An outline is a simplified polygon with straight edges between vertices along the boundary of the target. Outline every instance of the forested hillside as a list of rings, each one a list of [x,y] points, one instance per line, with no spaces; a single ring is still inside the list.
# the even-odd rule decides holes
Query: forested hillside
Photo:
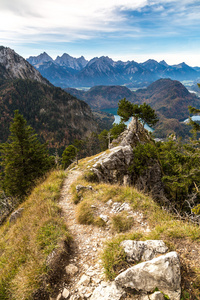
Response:
[[[8,136],[9,130],[9,126],[14,114],[14,110],[18,109],[31,126],[36,130],[43,142],[49,141],[49,146],[52,150],[59,149],[63,149],[75,140],[89,136],[93,132],[97,132],[97,124],[88,105],[84,102],[79,100],[62,90],[62,89],[51,86],[51,87],[36,81],[18,79],[14,81],[5,81],[1,84],[0,89],[0,141],[5,142]]]

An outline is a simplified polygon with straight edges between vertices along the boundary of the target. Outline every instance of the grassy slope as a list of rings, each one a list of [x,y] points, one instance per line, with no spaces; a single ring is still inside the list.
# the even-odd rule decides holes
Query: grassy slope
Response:
[[[60,171],[53,171],[43,183],[38,184],[29,197],[20,207],[24,207],[23,215],[14,223],[9,224],[9,221],[0,228],[0,299],[28,299],[32,293],[42,286],[50,267],[46,262],[49,254],[57,248],[61,249],[64,246],[61,246],[63,240],[70,242],[70,236],[67,230],[65,222],[61,217],[61,212],[57,202],[60,194],[60,190],[65,174]]]
[[[57,204],[57,200],[59,196],[64,173],[59,171],[55,171],[49,175],[44,183],[40,184],[36,187],[27,201],[23,203],[24,211],[23,216],[14,224],[5,223],[0,229],[0,266],[1,270],[0,275],[1,284],[0,295],[0,299],[29,299],[30,295],[42,285],[49,268],[46,263],[48,255],[64,240],[71,241],[66,226],[60,214],[60,209]],[[143,213],[151,229],[150,233],[139,232],[134,230],[134,225],[131,230],[124,233],[116,233],[114,240],[110,241],[106,244],[102,254],[102,259],[108,279],[113,279],[124,266],[127,266],[124,254],[119,245],[122,240],[127,239],[135,239],[139,240],[154,239],[163,239],[167,244],[170,250],[175,250],[179,253],[182,267],[182,286],[183,294],[182,299],[199,299],[200,281],[199,249],[200,235],[199,227],[176,219],[165,210],[160,208],[150,197],[144,195],[133,188],[124,186],[92,183],[87,181],[85,175],[72,185],[72,191],[76,200],[76,191],[75,186],[78,184],[89,185],[93,185],[93,191],[87,191],[82,194],[83,202],[77,204],[78,218],[82,214],[81,203],[92,204],[106,202],[110,199],[121,202],[129,202],[133,209]],[[86,173],[92,163],[91,158],[80,160],[78,167]],[[91,218],[90,226],[101,226],[90,213],[86,218]],[[84,210],[86,206],[82,206]]]

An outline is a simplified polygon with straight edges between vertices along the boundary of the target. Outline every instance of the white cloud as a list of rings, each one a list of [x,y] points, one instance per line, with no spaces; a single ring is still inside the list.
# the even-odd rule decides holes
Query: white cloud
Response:
[[[141,32],[140,28],[133,23],[130,27],[129,22],[124,13],[129,10],[139,10],[147,6],[152,7],[153,11],[164,18],[171,13],[175,13],[178,7],[179,14],[179,18],[185,17],[186,13],[184,9],[187,4],[195,3],[195,0],[112,0],[56,0],[36,0],[32,1],[22,0],[0,0],[0,28],[4,28],[4,31],[0,30],[2,41],[5,37],[9,40],[26,39],[28,35],[31,40],[40,40],[39,35],[43,36],[44,34],[53,35],[57,34],[59,40],[61,35],[65,36],[67,41],[82,38],[92,38],[95,32],[104,32],[106,33],[120,31],[128,31]],[[198,13],[192,10],[191,14],[187,12],[187,18],[188,22],[193,18],[198,19]],[[163,6],[170,3],[174,6],[167,10]],[[175,18],[174,22],[178,22]]]
[[[168,38],[176,36],[185,39],[185,33],[190,31],[191,26],[200,26],[199,12],[200,4],[199,0],[55,0],[0,0],[0,30],[1,44],[5,46],[12,46],[15,50],[16,46],[25,45],[28,50],[28,44],[35,44],[36,50],[42,44],[72,43],[76,41],[84,41],[96,39],[111,39],[114,45],[117,40],[124,38],[131,41],[133,45],[136,45],[139,39],[144,39],[142,45],[145,45],[145,39],[150,37],[159,44],[158,39],[162,37]],[[175,54],[168,55],[166,50],[165,57],[181,57]],[[148,52],[149,46],[147,43],[145,51]],[[105,49],[104,55],[109,55],[106,48]],[[114,54],[119,50],[113,47]],[[88,49],[91,49],[89,42],[88,43]],[[118,48],[123,49],[124,44]],[[130,13],[135,10],[135,15]],[[151,57],[149,53],[146,57]],[[165,58],[163,54],[161,60]],[[184,60],[185,55],[180,60]]]

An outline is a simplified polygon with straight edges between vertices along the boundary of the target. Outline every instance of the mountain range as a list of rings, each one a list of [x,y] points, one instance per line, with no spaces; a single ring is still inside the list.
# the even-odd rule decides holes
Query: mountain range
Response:
[[[183,136],[187,135],[189,131],[188,127],[182,121],[188,117],[188,106],[191,105],[200,108],[200,100],[195,94],[191,94],[179,81],[168,79],[159,79],[155,81],[146,88],[136,90],[135,92],[124,86],[108,85],[91,87],[88,91],[84,91],[72,88],[67,88],[66,91],[54,86],[37,71],[33,66],[12,50],[10,48],[0,47],[0,142],[4,142],[7,138],[9,133],[9,124],[12,119],[14,114],[14,110],[18,109],[24,116],[28,122],[36,131],[43,141],[49,141],[49,146],[52,150],[64,148],[76,139],[81,139],[86,137],[93,132],[97,132],[105,128],[109,129],[113,119],[108,115],[103,115],[98,111],[105,108],[117,108],[119,100],[125,97],[129,101],[140,104],[146,102],[152,106],[156,111],[160,119],[159,123],[156,127],[155,134],[160,137],[165,136],[171,132],[175,132]],[[88,68],[92,68],[93,64],[100,67],[100,60],[96,58],[88,62],[81,56],[78,63],[76,59],[69,59],[69,56],[65,55],[56,59],[60,64],[54,62],[45,52],[38,58],[31,57],[33,63],[39,67],[51,63],[54,67],[65,69],[60,65],[69,64],[65,68],[69,70],[69,65],[75,74],[79,74]],[[105,57],[104,72],[108,71],[106,61],[114,62],[110,59]],[[151,71],[157,64],[149,61],[143,64],[151,65]],[[165,62],[160,62],[160,69],[168,68]],[[88,104],[98,112],[93,114]],[[52,69],[52,73],[55,77],[56,75]],[[131,65],[128,61],[126,66]],[[121,62],[116,62],[119,66]]]
[[[168,65],[164,60],[159,62],[150,59],[143,63],[138,63],[134,61],[129,61],[125,62],[121,61],[114,61],[110,58],[106,56],[96,57],[88,61],[82,56],[78,58],[74,58],[68,54],[64,53],[61,57],[59,56],[54,60],[45,52],[37,56],[31,56],[26,60],[31,64],[46,78],[53,84],[62,88],[71,87],[91,87],[97,85],[124,85],[128,87],[141,87],[146,86],[160,78],[170,78],[176,80],[194,80],[200,77],[200,67],[193,68],[184,63],[173,65]]]

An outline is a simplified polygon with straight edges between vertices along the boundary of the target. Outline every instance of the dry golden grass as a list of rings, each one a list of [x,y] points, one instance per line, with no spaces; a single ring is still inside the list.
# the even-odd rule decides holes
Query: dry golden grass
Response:
[[[0,300],[13,299],[20,300],[29,298],[32,293],[40,286],[45,275],[48,271],[48,266],[46,262],[48,255],[55,249],[56,249],[63,240],[70,241],[70,236],[68,232],[64,221],[61,216],[61,212],[57,202],[60,195],[60,191],[63,179],[67,175],[60,171],[52,171],[44,182],[38,185],[24,203],[20,205],[24,210],[22,216],[14,223],[9,224],[9,222],[0,227],[0,285]]]

